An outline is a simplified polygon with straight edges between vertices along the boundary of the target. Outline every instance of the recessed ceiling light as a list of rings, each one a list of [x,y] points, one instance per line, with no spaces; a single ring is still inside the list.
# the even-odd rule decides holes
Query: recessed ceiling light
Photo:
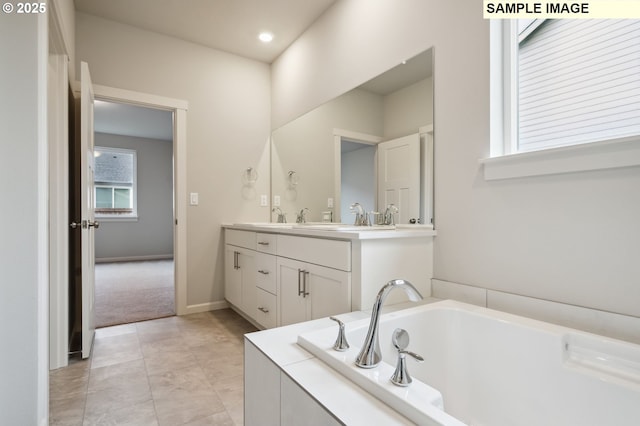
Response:
[[[262,42],[267,43],[271,42],[273,40],[273,36],[271,33],[265,32],[261,32],[258,37]]]

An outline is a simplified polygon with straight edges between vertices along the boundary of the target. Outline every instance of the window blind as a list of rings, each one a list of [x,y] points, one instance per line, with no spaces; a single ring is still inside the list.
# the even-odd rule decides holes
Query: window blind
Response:
[[[518,85],[519,151],[528,151],[640,135],[640,20],[546,20],[520,42],[519,49]]]

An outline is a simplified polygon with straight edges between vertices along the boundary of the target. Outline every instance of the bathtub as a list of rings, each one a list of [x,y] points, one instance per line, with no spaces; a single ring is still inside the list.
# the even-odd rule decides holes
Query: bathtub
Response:
[[[547,425],[640,425],[640,345],[633,344],[467,304],[447,300],[382,315],[380,322],[380,342],[384,361],[376,368],[368,370],[355,367],[354,361],[367,332],[369,319],[346,323],[347,339],[351,347],[346,353],[332,350],[338,327],[327,318],[327,328],[299,335],[298,344],[366,390],[417,424],[457,426],[462,425],[484,426]],[[408,357],[408,370],[414,381],[408,388],[401,388],[390,383],[389,379],[395,368],[397,353],[391,342],[391,335],[396,328],[405,328],[412,339],[407,349],[424,356],[425,361],[419,364]]]

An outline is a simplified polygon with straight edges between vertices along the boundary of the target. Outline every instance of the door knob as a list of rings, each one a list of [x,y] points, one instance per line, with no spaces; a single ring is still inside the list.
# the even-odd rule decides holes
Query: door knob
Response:
[[[89,229],[87,228],[93,227],[97,229],[100,225],[98,221],[91,221],[83,220],[81,223],[73,222],[69,226],[73,229],[75,229],[80,226],[84,229]]]

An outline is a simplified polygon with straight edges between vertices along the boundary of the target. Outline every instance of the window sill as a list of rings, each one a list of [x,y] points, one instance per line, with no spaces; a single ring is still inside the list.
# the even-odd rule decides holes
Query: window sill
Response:
[[[569,173],[627,167],[640,166],[640,138],[636,137],[626,138],[543,150],[513,154],[503,156],[487,158],[478,161],[484,166],[484,180],[496,180]]]
[[[101,222],[137,222],[138,220],[138,216],[136,215],[101,215],[95,214],[95,218]]]

